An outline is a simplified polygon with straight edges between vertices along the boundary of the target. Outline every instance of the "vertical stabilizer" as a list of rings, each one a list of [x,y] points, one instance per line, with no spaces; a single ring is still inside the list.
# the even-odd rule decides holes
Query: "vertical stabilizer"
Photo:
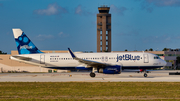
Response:
[[[18,52],[20,53],[18,54],[31,54],[40,53],[44,53],[40,51],[31,41],[25,34],[21,29],[12,29],[13,31],[14,36]]]

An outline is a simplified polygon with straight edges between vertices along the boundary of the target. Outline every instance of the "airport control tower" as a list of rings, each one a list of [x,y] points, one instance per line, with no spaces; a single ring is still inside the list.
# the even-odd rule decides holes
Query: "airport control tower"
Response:
[[[110,7],[108,7],[104,5],[100,7],[98,7],[99,13],[97,15],[97,52],[104,52],[106,51],[111,52],[111,14],[109,14]]]

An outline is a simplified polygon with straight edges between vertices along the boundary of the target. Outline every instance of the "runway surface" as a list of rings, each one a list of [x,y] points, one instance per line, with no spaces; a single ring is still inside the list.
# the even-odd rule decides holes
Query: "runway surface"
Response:
[[[151,73],[148,73],[148,77],[144,78],[143,73],[127,72],[123,72],[120,74],[110,75],[106,74],[96,73],[96,77],[95,78],[91,78],[89,75],[89,72],[81,72],[63,73],[0,73],[0,82],[180,82],[180,75],[169,75],[169,72],[177,72],[177,70],[167,71],[168,70],[164,70],[160,71],[151,71]],[[179,70],[178,72],[180,72]]]

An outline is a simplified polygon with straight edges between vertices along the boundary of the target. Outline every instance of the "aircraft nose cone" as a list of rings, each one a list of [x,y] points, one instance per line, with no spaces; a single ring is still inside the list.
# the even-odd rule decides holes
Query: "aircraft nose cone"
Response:
[[[163,66],[166,66],[167,62],[163,60],[162,62]]]

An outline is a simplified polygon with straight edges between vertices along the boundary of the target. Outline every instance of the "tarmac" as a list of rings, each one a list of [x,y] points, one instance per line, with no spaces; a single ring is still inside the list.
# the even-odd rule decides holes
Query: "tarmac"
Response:
[[[143,77],[144,73],[127,72],[123,72],[120,74],[108,74],[96,73],[96,77],[92,78],[89,76],[89,72],[80,72],[62,73],[0,73],[0,82],[180,82],[180,75],[169,75],[169,72],[179,72],[180,74],[180,70],[161,70],[159,71],[151,71],[151,73],[148,73],[148,77]]]

